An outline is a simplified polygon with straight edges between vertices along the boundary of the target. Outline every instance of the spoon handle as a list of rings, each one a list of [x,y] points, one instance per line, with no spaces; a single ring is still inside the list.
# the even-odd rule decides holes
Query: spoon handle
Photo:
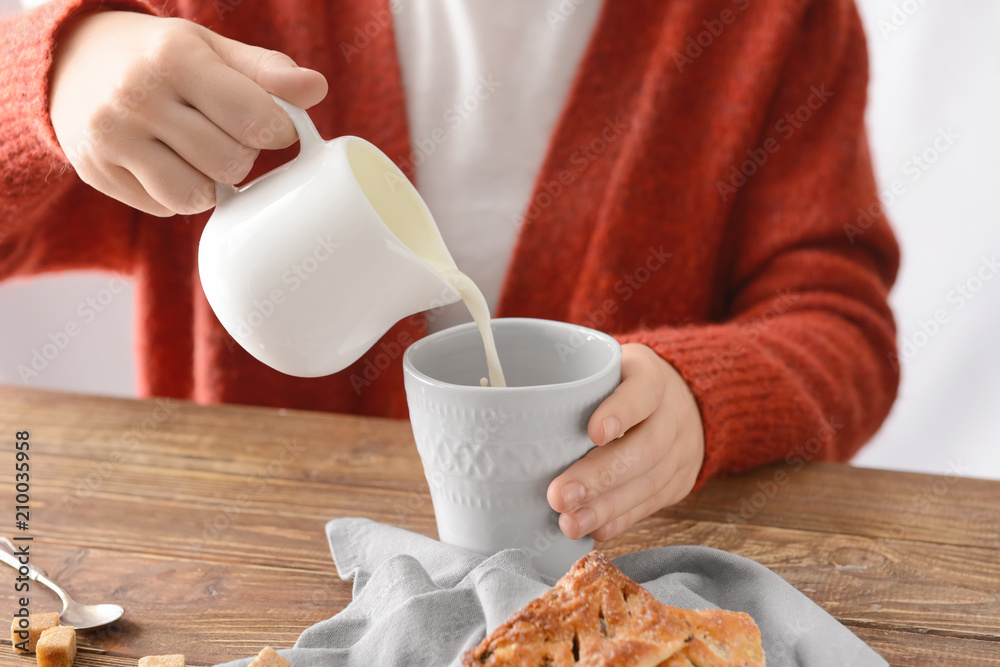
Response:
[[[17,556],[18,551],[10,541],[4,537],[0,537],[0,560],[9,565],[20,572],[22,567],[27,570],[26,575],[29,579],[40,583],[55,592],[63,603],[63,612],[69,604],[69,599],[67,593],[59,586],[49,579],[44,571],[28,563],[22,563]]]
[[[19,570],[22,564],[17,558],[19,552],[12,542],[5,537],[0,536],[0,560]],[[45,571],[30,564],[26,564],[28,571],[29,579],[36,580],[37,575],[47,576]]]

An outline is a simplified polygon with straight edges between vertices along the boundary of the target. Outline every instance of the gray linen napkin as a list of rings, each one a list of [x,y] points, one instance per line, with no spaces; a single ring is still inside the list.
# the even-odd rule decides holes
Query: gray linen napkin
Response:
[[[548,589],[554,581],[535,572],[526,553],[510,549],[488,558],[406,531],[355,517],[331,520],[326,529],[339,576],[354,580],[353,600],[341,613],[306,630],[293,648],[279,651],[294,667],[457,666],[460,652],[472,647],[516,610]],[[620,557],[613,562],[629,577],[646,587],[655,598],[668,605],[696,609],[721,608],[749,613],[761,629],[768,666],[851,667],[884,666],[888,664],[839,622],[770,570],[745,558],[707,547],[677,546],[649,550]],[[243,667],[249,659],[226,663],[226,667]]]

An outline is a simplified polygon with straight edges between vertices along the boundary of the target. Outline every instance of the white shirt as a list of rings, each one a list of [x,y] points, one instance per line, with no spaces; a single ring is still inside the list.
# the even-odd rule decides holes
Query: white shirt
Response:
[[[395,5],[394,26],[405,94],[417,187],[430,209],[458,267],[480,287],[493,313],[517,236],[519,224],[578,69],[597,22],[602,0],[406,0]],[[428,312],[431,332],[472,320],[463,303]]]

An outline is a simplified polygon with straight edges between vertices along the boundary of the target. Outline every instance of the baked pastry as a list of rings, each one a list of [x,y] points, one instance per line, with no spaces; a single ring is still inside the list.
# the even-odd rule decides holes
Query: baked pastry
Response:
[[[514,614],[475,647],[462,655],[462,664],[467,667],[503,667],[515,665],[529,667],[586,667],[609,666],[650,667],[763,667],[764,659],[759,630],[749,614],[719,610],[695,611],[669,607],[655,600],[649,592],[626,576],[601,553],[594,551],[578,561],[555,586]]]
[[[267,646],[259,652],[258,656],[254,658],[248,667],[290,667],[289,661],[276,652],[273,647]]]
[[[766,663],[759,629],[751,616],[745,613],[714,609],[699,611],[675,608],[663,605],[665,610],[687,621],[692,627],[692,638],[680,652],[664,663],[664,667],[749,667],[763,667]]]

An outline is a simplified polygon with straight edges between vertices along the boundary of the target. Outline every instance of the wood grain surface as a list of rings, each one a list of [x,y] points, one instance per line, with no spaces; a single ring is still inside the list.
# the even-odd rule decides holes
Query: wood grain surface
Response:
[[[351,601],[351,583],[338,578],[325,537],[324,524],[334,517],[361,516],[436,537],[429,494],[407,422],[236,406],[200,406],[178,401],[135,401],[0,387],[0,526],[0,534],[14,535],[14,434],[31,431],[31,560],[84,603],[114,602],[126,608],[125,618],[108,628],[81,633],[78,666],[133,665],[142,655],[184,652],[190,665],[207,665],[253,655],[263,646],[290,647],[305,628],[336,613]],[[659,545],[698,544],[738,553],[769,567],[832,614],[894,665],[1000,665],[1000,482],[972,479],[957,461],[951,470],[935,476],[860,469],[830,464],[780,465],[713,482],[680,504],[650,517],[621,537],[600,547],[614,556]],[[15,610],[14,571],[4,566],[0,578],[0,612],[9,619]],[[32,610],[59,610],[58,599],[38,584],[31,585]],[[15,654],[9,644],[0,647],[0,665],[29,665],[34,660]]]

